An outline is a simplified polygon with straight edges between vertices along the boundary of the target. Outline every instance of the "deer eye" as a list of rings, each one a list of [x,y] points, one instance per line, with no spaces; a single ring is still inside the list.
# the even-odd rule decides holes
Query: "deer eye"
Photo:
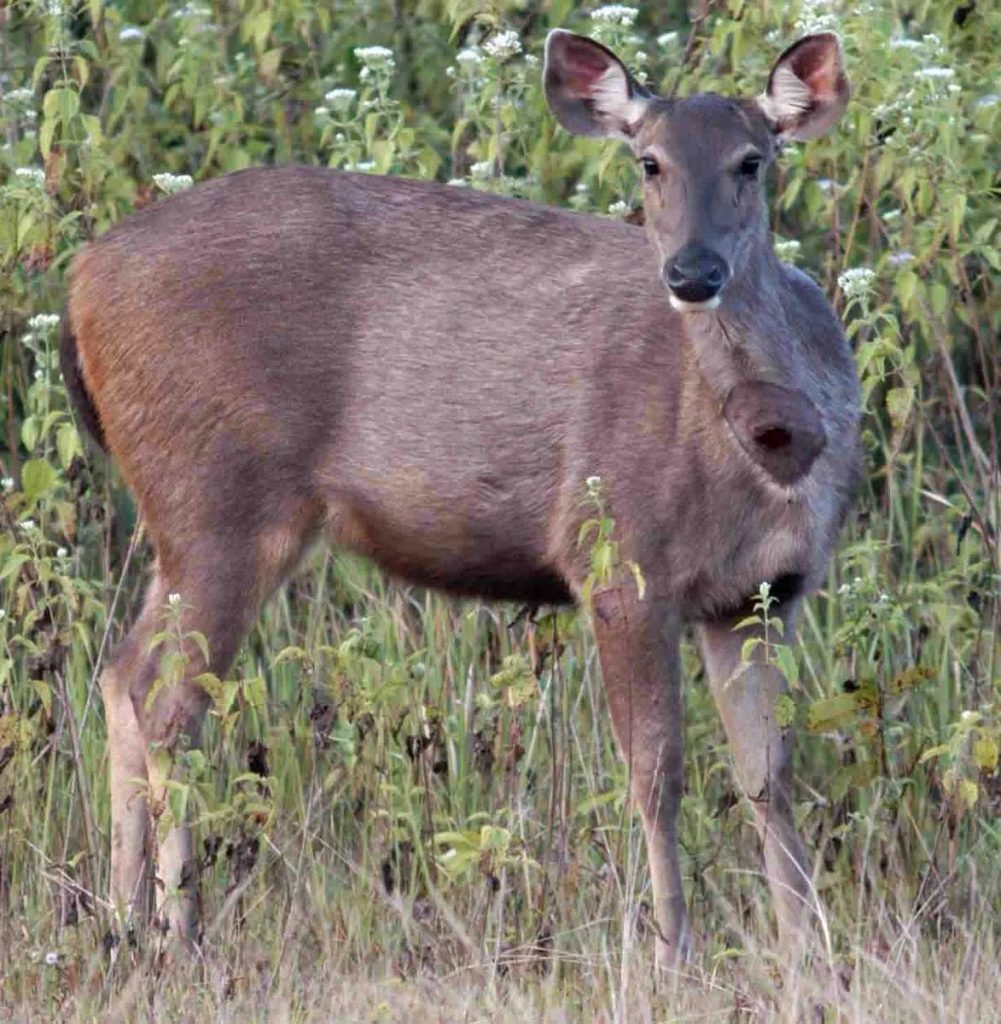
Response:
[[[655,177],[660,173],[660,169],[656,160],[653,157],[645,156],[640,159],[640,163],[643,169],[644,177],[648,179]]]
[[[761,157],[756,155],[745,156],[741,162],[738,169],[740,176],[747,179],[756,179],[762,163]]]

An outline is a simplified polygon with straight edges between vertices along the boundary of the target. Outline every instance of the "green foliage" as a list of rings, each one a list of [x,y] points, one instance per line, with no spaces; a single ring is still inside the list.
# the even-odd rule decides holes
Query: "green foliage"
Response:
[[[589,554],[590,570],[581,589],[581,600],[586,605],[596,587],[606,587],[612,583],[620,566],[632,575],[639,599],[643,599],[645,591],[645,581],[640,566],[633,560],[621,560],[618,541],[615,537],[615,522],[607,509],[607,499],[601,477],[591,476],[586,479],[586,503],[593,505],[596,515],[583,521],[579,529],[577,541],[579,547],[588,548]]]
[[[134,209],[204,179],[252,165],[293,161],[427,178],[619,216],[635,203],[636,168],[615,144],[569,138],[546,113],[538,78],[543,33],[555,24],[592,33],[617,48],[652,88],[759,93],[775,55],[800,32],[836,27],[844,42],[854,98],[839,129],[781,154],[771,184],[779,251],[819,280],[842,314],[855,348],[865,399],[866,481],[826,586],[807,603],[798,645],[780,633],[767,590],[757,596],[761,652],[797,684],[775,713],[800,734],[796,814],[816,854],[835,956],[865,979],[870,948],[913,949],[915,977],[938,966],[968,994],[969,963],[996,946],[1001,785],[1001,520],[996,191],[1000,14],[992,4],[675,2],[597,18],[563,0],[371,0],[350,4],[260,0],[185,4],[130,0],[16,0],[0,9],[0,944],[5,948],[0,1014],[56,1017],[68,992],[106,990],[80,981],[80,964],[102,971],[109,805],[97,672],[138,606],[149,557],[118,473],[79,438],[58,370],[57,339],[66,265],[77,247]],[[171,778],[158,829],[188,812],[197,822],[206,919],[235,943],[220,990],[317,964],[382,976],[505,963],[527,985],[542,962],[572,1009],[551,1016],[583,1020],[599,992],[611,1019],[631,1019],[619,959],[634,933],[621,911],[643,901],[639,829],[628,808],[587,631],[565,613],[505,624],[493,608],[460,605],[386,582],[356,561],[325,556],[268,607],[227,679],[200,676],[213,708],[203,748],[165,751]],[[754,944],[768,917],[750,913],[761,892],[756,844],[723,765],[721,732],[704,685],[686,687],[687,785],[680,826],[686,887],[711,956]],[[597,586],[625,568],[642,592],[642,573],[620,553],[610,496],[597,483],[581,538]],[[161,635],[161,685],[169,685],[203,642],[168,605]],[[769,981],[746,982],[769,1020]],[[898,1020],[895,996],[870,1019]],[[738,984],[723,1010],[746,1004]],[[690,35],[689,5],[706,13]],[[972,953],[949,959],[962,935]]]

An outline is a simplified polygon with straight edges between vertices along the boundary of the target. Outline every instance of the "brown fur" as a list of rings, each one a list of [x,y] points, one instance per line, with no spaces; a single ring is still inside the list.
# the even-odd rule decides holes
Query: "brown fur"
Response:
[[[146,743],[196,730],[206,697],[191,680],[147,700],[160,661],[146,646],[168,592],[181,594],[185,626],[206,635],[210,663],[192,649],[190,671],[225,672],[258,608],[320,533],[409,580],[457,593],[534,602],[565,602],[579,593],[588,571],[588,553],[577,546],[586,477],[599,475],[610,501],[623,556],[640,564],[649,589],[644,602],[627,583],[598,592],[596,631],[616,734],[632,767],[633,791],[647,828],[663,962],[674,962],[688,935],[673,833],[681,781],[678,635],[683,621],[703,622],[708,663],[745,789],[761,805],[766,854],[784,931],[794,932],[808,882],[790,818],[788,744],[762,695],[780,693],[781,681],[767,665],[738,666],[729,627],[763,579],[780,582],[791,629],[799,593],[819,582],[858,475],[858,392],[851,354],[833,313],[812,280],[777,261],[771,249],[761,191],[734,184],[726,160],[743,145],[774,152],[769,123],[754,104],[701,95],[685,101],[650,100],[643,121],[628,132],[635,152],[657,152],[675,171],[647,188],[646,229],[661,263],[692,237],[714,245],[734,269],[718,311],[689,314],[675,312],[648,256],[642,228],[436,184],[295,167],[234,173],[141,210],[78,255],[71,277],[64,365],[81,376],[106,441],[138,499],[157,552],[158,568],[145,610],[104,681],[112,748],[136,742],[120,732],[136,719]],[[183,931],[192,927],[183,836],[160,871],[181,895],[171,920]],[[128,902],[142,855],[116,846],[115,895]],[[757,451],[762,425],[781,434],[783,455]],[[734,705],[727,683],[737,671],[749,696]],[[129,788],[124,766],[112,783],[115,792]],[[590,107],[573,106],[578,125]],[[121,706],[125,679],[132,707]],[[775,753],[762,769],[759,751]]]

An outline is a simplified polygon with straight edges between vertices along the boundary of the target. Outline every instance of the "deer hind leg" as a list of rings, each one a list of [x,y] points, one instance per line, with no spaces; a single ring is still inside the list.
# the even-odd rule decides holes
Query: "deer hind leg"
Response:
[[[112,660],[102,673],[101,686],[108,736],[111,814],[111,899],[117,915],[127,931],[132,924],[145,924],[149,909],[149,883],[151,875],[151,855],[148,824],[146,747],[129,692],[129,682],[141,669],[156,622],[155,612],[166,595],[161,593],[158,579],[154,578],[147,591],[144,609]]]
[[[196,743],[210,697],[196,678],[207,671],[220,678],[228,669],[262,601],[298,561],[308,539],[304,521],[277,524],[270,530],[202,534],[181,557],[160,559],[141,614],[111,672],[106,692],[112,772],[113,855],[112,860],[113,895],[117,903],[129,906],[143,889],[143,870],[153,859],[158,820],[165,811],[168,785],[174,775],[180,739]],[[174,937],[194,941],[197,923],[196,877],[190,828],[183,822],[172,822],[159,845],[155,880],[158,924]],[[151,648],[154,634],[167,632],[169,638]]]
[[[677,845],[677,820],[683,788],[684,753],[683,713],[680,689],[680,619],[670,606],[651,598],[639,601],[634,585],[597,590],[592,600],[594,628],[605,689],[618,746],[628,768],[631,797],[640,812],[645,832],[657,932],[656,961],[659,968],[673,969],[689,954],[690,932],[683,891]]]
[[[776,700],[787,691],[787,682],[779,670],[766,662],[764,649],[759,645],[748,664],[741,664],[741,648],[757,626],[734,631],[734,622],[724,621],[701,625],[699,632],[706,666],[733,757],[737,779],[753,809],[758,831],[762,839],[766,872],[775,905],[782,945],[791,950],[801,942],[809,909],[814,905],[810,872],[804,849],[794,824],[791,790],[792,776],[792,735],[776,721]],[[796,608],[789,606],[782,611],[785,637],[792,637]]]

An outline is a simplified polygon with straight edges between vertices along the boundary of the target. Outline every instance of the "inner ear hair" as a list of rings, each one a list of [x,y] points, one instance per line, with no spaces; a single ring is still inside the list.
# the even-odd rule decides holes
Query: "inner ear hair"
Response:
[[[776,67],[768,84],[768,89],[758,97],[758,103],[768,119],[779,127],[789,119],[809,113],[815,103],[813,95],[809,87],[795,72],[789,65]]]

